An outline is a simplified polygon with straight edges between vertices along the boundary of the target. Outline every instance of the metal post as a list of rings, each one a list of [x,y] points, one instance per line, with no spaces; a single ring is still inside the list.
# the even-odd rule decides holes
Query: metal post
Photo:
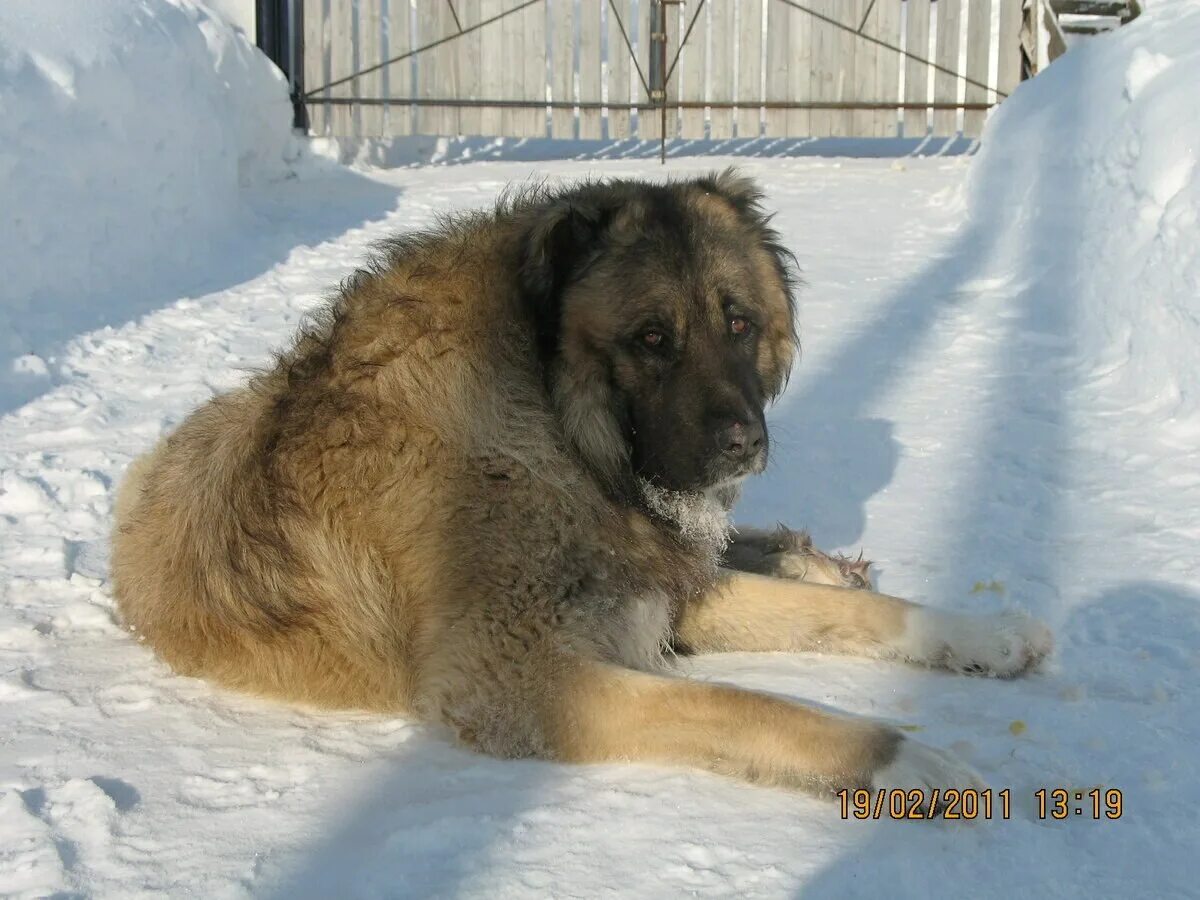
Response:
[[[670,78],[674,71],[684,44],[691,32],[691,27],[681,36],[674,59],[668,64],[667,59],[667,36],[668,8],[673,9],[683,5],[686,0],[660,0],[662,40],[660,44],[662,79],[662,105],[663,103],[660,140],[660,162],[665,165],[665,152],[667,109],[667,90]],[[697,16],[705,1],[700,0],[696,12]],[[679,15],[675,11],[675,21],[679,22]],[[692,25],[696,16],[693,15]]]
[[[661,114],[660,123],[660,164],[665,165],[665,153],[667,110],[666,76],[667,72],[667,16],[668,0],[659,0],[659,31],[660,37],[657,49],[658,50],[660,79],[661,84],[660,91]]]
[[[256,44],[287,77],[293,109],[293,127],[306,131],[309,125],[307,108],[304,102],[303,69],[303,0],[256,0]]]
[[[651,105],[658,108],[660,121],[660,161],[665,164],[666,96],[666,46],[667,42],[666,27],[666,11],[668,0],[651,0],[649,7],[649,35],[651,44],[648,56],[648,82],[649,98]]]

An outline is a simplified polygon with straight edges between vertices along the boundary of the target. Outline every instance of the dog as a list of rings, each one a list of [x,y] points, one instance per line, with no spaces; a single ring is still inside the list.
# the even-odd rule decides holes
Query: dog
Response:
[[[937,611],[867,590],[866,567],[813,565],[812,545],[787,532],[731,534],[729,514],[744,479],[765,469],[770,446],[763,409],[784,387],[799,344],[795,324],[796,267],[751,180],[730,171],[667,183],[614,180],[512,190],[492,210],[447,217],[430,230],[389,238],[264,373],[201,407],[130,469],[119,491],[111,562],[115,597],[125,625],[178,672],[285,702],[402,715],[448,726],[459,741],[487,754],[580,763],[619,760],[690,766],[753,782],[824,794],[844,789],[983,787],[970,766],[889,726],[730,686],[689,680],[672,672],[672,655],[732,651],[826,651],[1011,678],[1033,668],[1052,650],[1049,630],[1023,615],[973,617]]]

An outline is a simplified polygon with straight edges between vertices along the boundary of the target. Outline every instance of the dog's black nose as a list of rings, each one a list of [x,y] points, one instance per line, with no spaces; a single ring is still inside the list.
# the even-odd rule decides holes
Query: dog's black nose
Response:
[[[754,422],[747,424],[737,421],[719,430],[717,436],[718,446],[724,455],[733,460],[743,460],[752,458],[763,448],[764,430],[762,425]]]

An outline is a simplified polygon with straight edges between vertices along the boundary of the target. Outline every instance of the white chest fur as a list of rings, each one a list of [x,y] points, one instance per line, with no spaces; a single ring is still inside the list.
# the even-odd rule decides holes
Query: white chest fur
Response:
[[[669,598],[660,594],[649,594],[625,599],[620,605],[609,627],[609,649],[615,659],[625,666],[646,671],[650,671],[661,668],[670,649],[671,608]]]

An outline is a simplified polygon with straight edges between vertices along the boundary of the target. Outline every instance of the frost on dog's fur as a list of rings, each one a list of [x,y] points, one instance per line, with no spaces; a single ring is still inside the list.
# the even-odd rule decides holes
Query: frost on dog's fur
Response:
[[[652,513],[675,526],[684,540],[709,551],[715,564],[728,544],[730,531],[728,508],[708,492],[674,491],[657,486],[645,479],[639,479],[639,488],[647,509]]]

